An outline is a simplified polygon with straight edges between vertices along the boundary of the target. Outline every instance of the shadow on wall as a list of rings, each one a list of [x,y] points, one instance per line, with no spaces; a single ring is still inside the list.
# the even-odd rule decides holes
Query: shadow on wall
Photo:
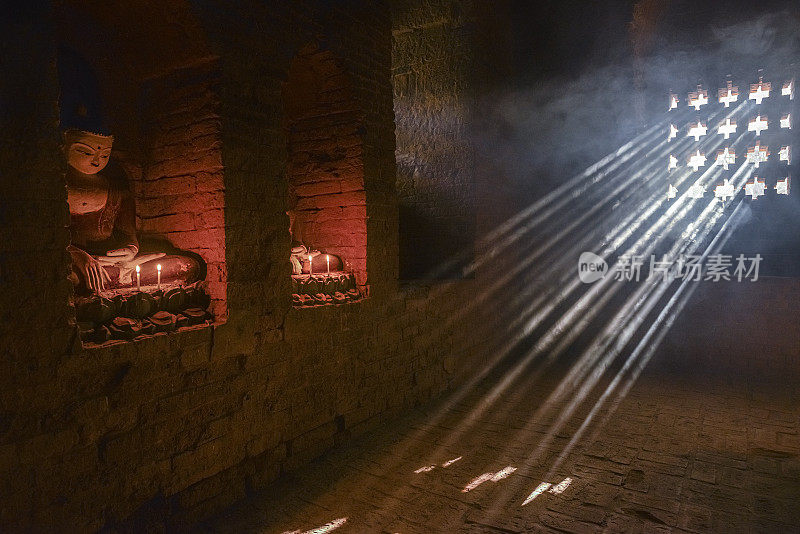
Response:
[[[473,257],[474,242],[464,238],[471,236],[465,232],[460,235],[446,231],[438,220],[412,203],[400,202],[399,209],[399,233],[400,271],[401,281],[413,281],[461,279],[470,277],[474,274],[464,275],[465,269]]]

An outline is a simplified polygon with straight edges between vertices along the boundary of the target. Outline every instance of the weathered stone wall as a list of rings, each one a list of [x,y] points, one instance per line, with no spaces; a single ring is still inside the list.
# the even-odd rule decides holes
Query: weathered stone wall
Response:
[[[207,35],[186,36],[207,43],[216,58],[212,119],[205,114],[210,107],[201,73],[210,63],[175,65],[143,84],[144,115],[156,118],[141,133],[142,148],[129,154],[141,163],[141,231],[221,232],[223,219],[227,320],[215,326],[85,350],[76,335],[68,274],[68,213],[59,146],[54,32],[50,9],[29,4],[3,28],[3,53],[2,233],[0,359],[0,522],[5,530],[90,531],[106,527],[140,531],[146,525],[175,529],[226,505],[356,433],[363,432],[408,407],[427,401],[475,370],[497,344],[493,301],[478,299],[492,274],[480,269],[473,278],[409,292],[398,288],[398,235],[390,5],[382,3],[306,1],[271,6],[246,2],[194,2],[191,10],[196,20],[181,27],[202,28]],[[350,306],[293,309],[290,301],[288,150],[282,94],[292,58],[310,44],[331,51],[352,81],[352,98],[363,119],[362,150],[370,298]],[[164,203],[164,187],[185,201],[193,192],[172,190],[189,185],[197,195],[224,192],[224,218],[217,203],[205,205],[172,225],[165,219],[179,212]],[[122,25],[135,36],[139,19],[132,16]],[[198,134],[219,119],[219,135]],[[208,156],[215,161],[196,169],[190,161]],[[461,181],[441,185],[460,195]],[[215,216],[198,226],[200,212]],[[214,149],[221,146],[221,174]]]
[[[493,46],[485,48],[480,38],[492,17],[479,18],[480,2],[452,0],[418,1],[395,1],[393,13],[392,44],[392,73],[396,130],[397,187],[400,215],[400,277],[405,280],[460,277],[459,269],[472,255],[476,233],[476,217],[484,202],[476,203],[476,168],[480,155],[476,153],[479,108],[476,104],[481,96],[482,76],[489,70],[502,71],[504,60],[502,52],[494,60],[493,69],[487,69],[483,56],[487,51],[501,49],[497,44],[503,40],[498,33]],[[456,256],[459,262],[446,262]]]

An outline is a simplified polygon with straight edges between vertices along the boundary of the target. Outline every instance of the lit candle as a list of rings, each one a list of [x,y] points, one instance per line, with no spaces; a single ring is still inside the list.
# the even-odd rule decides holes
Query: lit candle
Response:
[[[330,274],[330,259],[329,255],[326,254],[327,273],[328,274]]]
[[[137,291],[141,291],[140,284],[140,266],[138,265],[137,264],[135,268],[136,272],[137,286]]]
[[[308,255],[309,263],[309,275],[313,275],[313,260],[311,254]]]
[[[161,273],[162,267],[160,263],[158,264],[157,265],[157,290],[160,290],[161,278]]]

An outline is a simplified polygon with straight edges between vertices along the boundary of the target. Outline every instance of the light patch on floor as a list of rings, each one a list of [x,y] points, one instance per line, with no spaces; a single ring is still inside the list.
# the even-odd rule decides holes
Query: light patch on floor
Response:
[[[511,466],[509,466],[497,472],[491,479],[492,482],[497,482],[505,478],[518,469]]]
[[[468,492],[474,489],[484,482],[492,479],[496,475],[493,473],[485,473],[473,479],[469,484],[468,483],[462,491],[464,493]]]
[[[449,460],[443,463],[442,466],[444,468],[448,467],[454,463],[462,459],[462,456],[459,456],[459,457]]]
[[[301,533],[301,530],[286,531],[282,534],[325,534],[334,530],[345,524],[349,518],[345,517],[344,518],[340,518],[321,526]]]
[[[472,480],[462,491],[464,493],[468,492],[474,489],[484,482],[488,481],[497,482],[507,477],[518,469],[512,466],[508,466],[495,473],[485,473]]]
[[[526,500],[522,503],[522,507],[526,505],[530,502],[535,499],[541,494],[547,490],[551,487],[551,483],[543,482],[525,499]]]
[[[568,477],[554,487],[550,488],[549,492],[555,494],[559,494],[563,493],[572,482],[572,478]]]

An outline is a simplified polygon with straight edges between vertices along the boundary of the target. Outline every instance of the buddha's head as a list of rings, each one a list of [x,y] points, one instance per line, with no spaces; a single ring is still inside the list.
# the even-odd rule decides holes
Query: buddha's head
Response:
[[[68,164],[79,172],[86,174],[95,174],[103,170],[109,162],[113,140],[113,136],[108,136],[75,129],[71,129],[64,132],[64,149]]]

